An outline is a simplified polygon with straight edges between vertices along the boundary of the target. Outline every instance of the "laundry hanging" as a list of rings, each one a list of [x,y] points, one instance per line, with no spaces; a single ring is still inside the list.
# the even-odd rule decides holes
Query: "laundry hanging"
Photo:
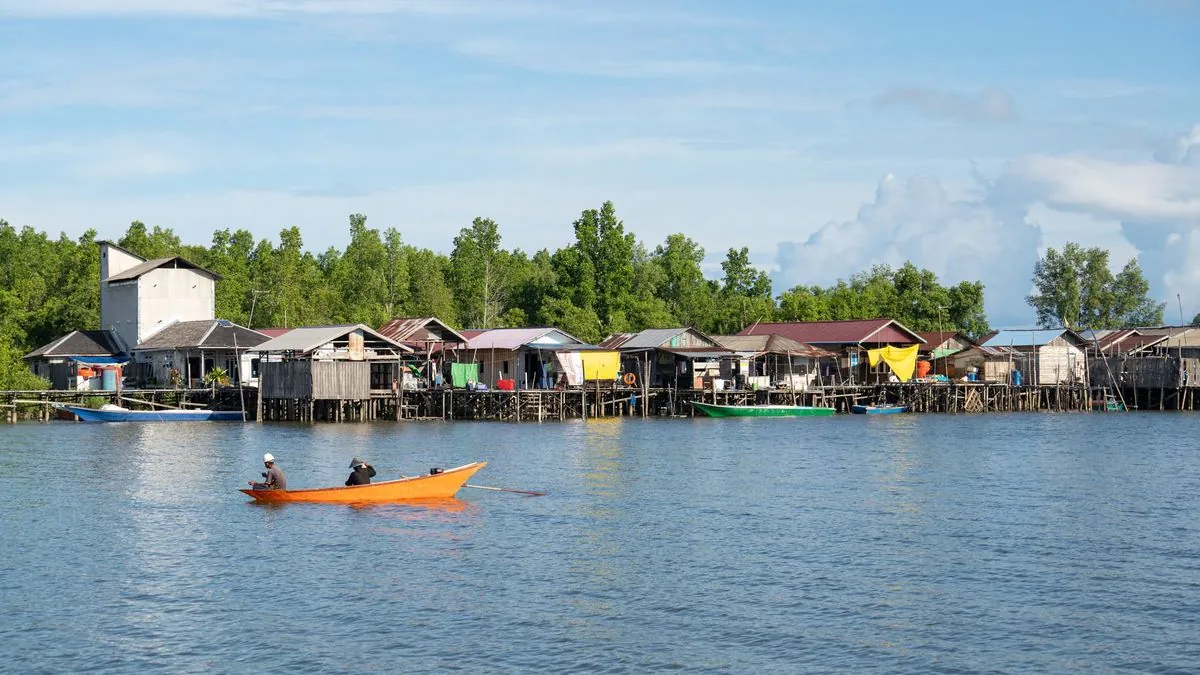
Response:
[[[903,382],[911,380],[915,368],[918,352],[918,345],[913,345],[909,347],[897,347],[889,346],[878,349],[867,350],[870,367],[875,367],[881,360],[887,363],[899,380]]]

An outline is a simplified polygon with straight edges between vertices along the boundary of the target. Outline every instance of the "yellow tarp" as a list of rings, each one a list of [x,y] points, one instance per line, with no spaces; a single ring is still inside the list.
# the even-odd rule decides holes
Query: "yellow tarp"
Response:
[[[585,351],[580,353],[582,361],[585,380],[615,380],[620,368],[619,351]]]
[[[887,363],[899,380],[903,382],[911,379],[915,369],[918,352],[918,345],[902,348],[889,346],[880,349],[868,350],[869,365],[874,368],[882,360]]]

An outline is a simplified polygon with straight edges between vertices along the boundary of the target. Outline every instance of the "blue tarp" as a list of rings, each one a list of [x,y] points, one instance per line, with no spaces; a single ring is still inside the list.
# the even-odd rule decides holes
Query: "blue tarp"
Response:
[[[94,365],[118,365],[127,363],[130,359],[121,357],[89,356],[75,356],[69,359],[79,364]]]

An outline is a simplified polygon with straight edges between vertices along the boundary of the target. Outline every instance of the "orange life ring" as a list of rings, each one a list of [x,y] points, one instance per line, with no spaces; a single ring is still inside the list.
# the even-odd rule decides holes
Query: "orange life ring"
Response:
[[[636,375],[631,372],[627,372],[622,379],[623,383],[629,386],[633,386],[636,381]]]

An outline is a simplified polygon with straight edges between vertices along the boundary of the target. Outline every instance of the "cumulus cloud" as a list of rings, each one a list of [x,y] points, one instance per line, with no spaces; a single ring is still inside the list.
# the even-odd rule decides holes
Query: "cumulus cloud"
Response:
[[[1165,139],[1153,160],[1121,162],[1079,156],[1059,157],[1035,155],[1010,163],[993,185],[989,195],[989,202],[1023,208],[1040,203],[1062,210],[1120,222],[1121,233],[1138,251],[1140,263],[1152,285],[1152,291],[1159,299],[1172,300],[1179,293],[1191,307],[1200,308],[1200,249],[1200,128],[1200,124],[1191,130]]]
[[[953,200],[937,179],[917,176],[903,181],[889,174],[880,182],[873,201],[863,206],[853,220],[828,223],[803,242],[782,242],[777,247],[776,289],[787,289],[799,284],[828,284],[879,263],[898,266],[909,260],[938,274],[945,283],[980,279],[986,286],[987,311],[995,324],[1028,322],[1028,312],[1023,302],[1041,241],[1041,230],[1020,212],[1004,213],[981,199]]]
[[[874,103],[877,109],[895,106],[907,106],[931,116],[970,122],[1012,122],[1018,117],[1010,94],[992,87],[971,93],[964,93],[923,88],[893,88],[876,97]]]

